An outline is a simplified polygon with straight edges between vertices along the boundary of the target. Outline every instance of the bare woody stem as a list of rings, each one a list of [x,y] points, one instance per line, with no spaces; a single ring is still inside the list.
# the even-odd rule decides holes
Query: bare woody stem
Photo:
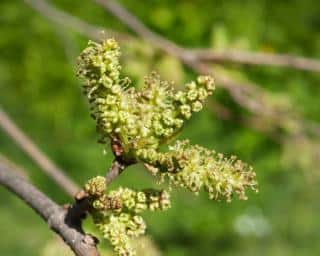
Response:
[[[19,166],[13,162],[8,158],[4,155],[0,153],[0,162],[4,163],[8,166],[12,167],[11,169],[16,172],[16,174],[20,175],[22,177],[26,180],[29,180],[29,176],[26,170],[20,166]]]
[[[65,174],[63,170],[56,166],[33,142],[14,122],[0,107],[0,126],[6,133],[40,168],[44,172],[51,178],[55,181],[55,183],[61,187],[65,192],[73,198],[76,193],[80,190],[79,186],[75,183]]]
[[[118,2],[109,0],[93,0],[102,6],[123,23],[127,26],[144,40],[150,42],[154,46],[158,48],[163,50],[168,53],[174,55],[181,52],[182,48],[169,40],[159,35],[152,31],[147,27],[136,17],[120,5]]]
[[[316,59],[308,58],[287,54],[280,54],[257,52],[248,52],[237,50],[229,50],[222,52],[215,51],[210,49],[185,49],[171,41],[155,33],[146,27],[143,23],[117,3],[107,0],[94,0],[105,7],[127,25],[142,38],[146,39],[151,42],[155,46],[161,49],[166,48],[166,51],[174,55],[178,53],[186,58],[191,58],[195,61],[227,62],[251,65],[263,65],[285,67],[316,72],[320,72],[320,61]],[[92,39],[101,40],[101,30],[109,37],[114,37],[119,41],[133,40],[137,39],[127,34],[118,32],[91,24],[77,17],[71,15],[51,5],[50,2],[42,0],[24,0],[24,2],[37,11],[44,17],[57,24],[68,27]]]
[[[116,1],[112,0],[93,0],[102,6],[130,28],[133,31],[142,38],[161,50],[178,58],[188,66],[188,61],[194,61],[199,62],[203,61],[222,62],[228,62],[252,65],[264,65],[286,67],[302,70],[320,72],[320,60],[302,57],[286,54],[277,54],[254,52],[233,51],[231,50],[223,52],[219,52],[209,49],[192,49],[184,48],[154,32],[146,26],[135,16],[127,10]]]
[[[200,61],[210,61],[220,63],[228,62],[249,65],[263,65],[270,66],[285,67],[309,71],[320,72],[320,62],[319,60],[296,56],[291,55],[287,54],[280,54],[257,52],[249,52],[233,50],[224,51],[220,52],[207,49],[199,50],[191,50],[194,54],[196,59]]]
[[[47,222],[50,228],[59,235],[77,256],[98,256],[99,253],[96,247],[96,239],[93,237],[84,233],[81,226],[81,221],[85,212],[85,207],[78,206],[79,202],[74,206],[67,209],[62,208],[28,182],[13,172],[12,167],[0,162],[0,184],[2,185],[15,194],[39,214],[45,222]],[[79,211],[80,208],[83,212]]]
[[[93,39],[97,40],[101,40],[101,30],[109,37],[114,37],[120,40],[124,40],[129,38],[129,35],[127,35],[101,27],[94,25],[92,25],[76,17],[69,14],[50,5],[49,1],[39,0],[24,0],[24,2],[37,11],[43,16],[51,21],[60,25],[63,27],[68,27],[79,32],[81,34]]]

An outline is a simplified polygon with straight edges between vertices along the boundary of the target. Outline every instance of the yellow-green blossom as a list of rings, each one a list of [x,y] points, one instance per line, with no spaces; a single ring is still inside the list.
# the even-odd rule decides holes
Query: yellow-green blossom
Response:
[[[245,188],[256,190],[257,183],[252,168],[235,157],[227,158],[220,154],[197,145],[192,145],[187,141],[178,141],[165,152],[160,151],[160,146],[167,143],[183,128],[184,122],[191,118],[192,114],[201,110],[205,100],[212,93],[215,88],[213,80],[210,76],[200,76],[194,81],[187,83],[184,90],[175,90],[173,84],[160,79],[159,75],[154,72],[145,78],[144,85],[140,91],[131,85],[130,79],[121,75],[120,56],[120,49],[116,41],[111,38],[100,43],[90,41],[88,46],[80,55],[78,65],[78,74],[84,82],[83,88],[90,105],[91,115],[96,122],[97,130],[101,137],[98,142],[105,143],[111,140],[113,150],[117,158],[126,163],[142,162],[146,168],[163,180],[167,177],[171,184],[186,188],[197,194],[203,189],[207,191],[211,199],[231,201],[232,196],[236,194],[241,199],[246,199]],[[134,190],[127,188],[120,188],[106,192],[106,181],[104,177],[98,176],[88,181],[84,188],[90,205],[90,212],[96,225],[113,246],[116,253],[121,256],[132,256],[136,254],[132,246],[132,239],[145,233],[146,226],[144,220],[139,214],[144,211],[166,210],[171,207],[168,191],[151,189],[141,190]]]
[[[132,246],[132,239],[144,234],[145,233],[146,225],[142,217],[138,214],[145,210],[149,210],[153,211],[158,210],[166,210],[171,207],[169,194],[165,190],[160,190],[149,189],[136,191],[128,188],[121,188],[107,192],[105,191],[106,187],[105,178],[101,176],[98,176],[88,181],[84,188],[88,195],[89,195],[88,200],[91,205],[91,209],[90,212],[96,225],[106,239],[109,240],[117,255],[129,256],[127,255],[136,255],[135,250]]]
[[[104,238],[108,239],[113,247],[115,252],[120,256],[132,256],[137,255],[131,244],[133,238],[137,237],[145,233],[146,226],[144,220],[139,216],[126,213],[122,213],[118,215],[111,215],[103,221],[100,220],[97,224],[97,226],[103,234]]]
[[[100,142],[106,143],[108,138],[115,139],[120,142],[124,151],[123,158],[136,158],[136,151],[142,148],[157,148],[180,131],[183,125],[184,121],[190,118],[193,112],[197,112],[201,110],[204,101],[207,96],[211,94],[214,89],[213,79],[208,76],[201,76],[194,82],[188,83],[184,91],[175,91],[172,84],[161,80],[159,76],[154,71],[150,76],[146,76],[143,88],[139,91],[130,85],[130,80],[125,77],[121,77],[121,67],[119,63],[120,51],[119,47],[115,40],[109,39],[101,43],[89,42],[88,47],[80,54],[78,65],[78,74],[84,81],[84,91],[90,104],[91,116],[97,121],[97,130],[101,136]]]
[[[104,194],[106,189],[106,181],[105,177],[99,176],[98,176],[91,179],[85,184],[84,189],[91,197],[98,197]]]
[[[246,200],[245,190],[247,187],[256,190],[257,184],[255,177],[256,176],[251,167],[239,160],[235,157],[227,158],[220,154],[197,145],[190,145],[188,141],[177,141],[174,146],[169,147],[169,151],[165,153],[158,152],[153,149],[139,151],[140,157],[152,167],[154,173],[159,173],[163,178],[168,177],[171,184],[186,188],[198,194],[203,187],[208,192],[211,199],[218,200],[224,199],[229,202],[234,194],[238,195],[240,199]]]

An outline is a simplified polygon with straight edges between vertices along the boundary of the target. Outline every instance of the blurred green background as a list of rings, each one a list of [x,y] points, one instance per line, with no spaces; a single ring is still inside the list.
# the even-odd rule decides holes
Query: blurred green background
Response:
[[[166,213],[153,213],[146,215],[148,226],[147,232],[163,255],[173,256],[212,255],[282,255],[320,255],[320,241],[319,165],[320,139],[316,136],[305,135],[301,140],[286,134],[286,130],[280,132],[284,139],[277,140],[267,132],[258,131],[251,123],[238,122],[238,118],[222,119],[207,108],[189,121],[180,137],[227,154],[236,154],[241,159],[252,164],[257,174],[260,193],[249,193],[249,201],[234,200],[231,204],[208,201],[206,194],[196,197],[190,193],[178,190],[173,193],[173,207]],[[88,39],[65,26],[54,23],[42,16],[23,1],[0,0],[0,105],[35,142],[44,151],[78,183],[82,184],[89,178],[99,174],[103,175],[112,161],[112,152],[102,155],[103,147],[96,143],[97,137],[94,121],[90,119],[87,104],[81,93],[79,80],[75,76],[76,57],[87,44]],[[186,47],[205,47],[221,50],[235,49],[239,50],[289,53],[314,58],[320,58],[320,2],[312,0],[292,0],[288,1],[264,0],[205,0],[185,1],[161,0],[137,1],[121,0],[122,5],[136,15],[151,29]],[[317,127],[320,120],[320,74],[286,68],[233,65],[214,65],[216,69],[237,78],[257,83],[274,96],[278,103],[290,107],[290,113],[300,116]],[[50,255],[50,248],[54,235],[37,215],[14,196],[0,186],[0,255]],[[146,43],[122,41],[124,72],[138,84],[142,83],[143,76],[155,69],[165,78],[174,81],[179,85],[194,78],[195,74],[185,68],[179,61],[156,50]],[[0,153],[23,166],[27,171],[30,181],[56,201],[62,204],[71,201],[0,129]],[[56,0],[50,2],[56,7],[93,24],[119,31],[131,33],[124,25],[92,1],[70,1]],[[138,188],[154,186],[154,181],[141,165],[129,168],[112,186],[127,185],[133,188]],[[240,117],[250,115],[235,103],[219,86],[212,98]],[[88,230],[93,229],[88,222]]]

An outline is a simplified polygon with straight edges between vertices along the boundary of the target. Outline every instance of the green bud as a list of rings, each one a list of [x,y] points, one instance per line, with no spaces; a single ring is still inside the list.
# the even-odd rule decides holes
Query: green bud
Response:
[[[182,105],[180,108],[181,114],[187,119],[189,119],[191,116],[191,107],[188,105]]]
[[[192,105],[192,111],[197,112],[199,112],[202,108],[202,103],[199,101],[195,101]]]
[[[106,181],[105,177],[99,176],[98,176],[91,179],[85,184],[84,188],[87,193],[91,196],[99,196],[103,195],[106,189]]]

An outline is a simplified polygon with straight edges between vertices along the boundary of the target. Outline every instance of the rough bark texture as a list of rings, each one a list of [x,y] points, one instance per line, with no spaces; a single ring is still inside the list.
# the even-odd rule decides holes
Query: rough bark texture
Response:
[[[53,231],[57,233],[70,247],[77,256],[98,256],[99,253],[96,247],[97,240],[93,237],[84,233],[81,227],[81,222],[87,209],[85,199],[79,201],[73,206],[66,209],[58,205],[28,182],[16,174],[10,169],[13,167],[0,162],[0,184],[2,185],[15,194],[37,212]]]

